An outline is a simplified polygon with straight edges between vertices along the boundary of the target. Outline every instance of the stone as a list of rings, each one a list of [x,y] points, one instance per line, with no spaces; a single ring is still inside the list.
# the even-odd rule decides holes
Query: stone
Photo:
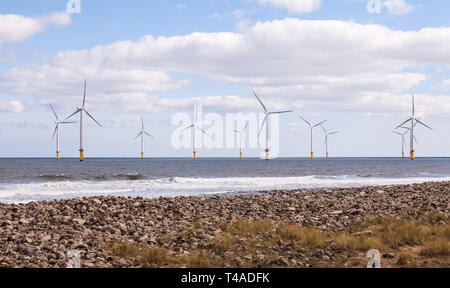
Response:
[[[374,233],[370,230],[364,230],[366,231],[357,232],[352,235],[356,236],[371,235]]]
[[[82,219],[76,218],[74,219],[71,220],[80,226],[83,226],[87,221]]]
[[[92,198],[92,202],[98,205],[101,205],[103,203],[98,199],[94,198],[93,200]]]
[[[387,259],[393,259],[395,258],[395,254],[391,253],[384,253],[382,256],[382,258]]]
[[[47,235],[41,238],[41,242],[47,242],[51,240],[53,238],[49,235]]]
[[[343,214],[343,211],[341,210],[336,210],[338,211],[334,211],[329,214],[333,215],[339,215]]]

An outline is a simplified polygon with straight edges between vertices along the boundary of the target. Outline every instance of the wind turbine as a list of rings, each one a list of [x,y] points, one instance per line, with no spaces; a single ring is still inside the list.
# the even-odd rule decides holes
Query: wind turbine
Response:
[[[66,118],[66,120],[79,113],[80,113],[80,150],[79,148],[80,154],[80,161],[84,161],[84,157],[83,140],[83,112],[84,112],[94,121],[101,127],[102,127],[100,123],[85,109],[86,91],[86,86],[87,80],[85,80],[84,86],[84,90],[83,103],[82,107],[77,107],[77,110],[72,114]]]
[[[56,150],[57,160],[60,160],[60,143],[59,129],[60,125],[67,124],[71,124],[76,122],[61,122],[59,119],[59,118],[52,105],[50,105],[51,108],[54,114],[56,119],[55,123],[56,125],[52,138],[52,141],[55,137],[56,134]]]
[[[331,134],[332,135],[340,133],[338,131],[332,132],[329,133],[323,125],[320,125],[324,131],[326,135],[325,138],[326,152],[326,156],[327,160],[329,158],[328,147],[328,138]]]
[[[208,134],[197,125],[197,119],[198,115],[197,110],[196,108],[194,111],[194,121],[192,125],[181,131],[183,132],[187,130],[191,129],[192,133],[193,151],[193,156],[194,160],[197,160],[196,144],[195,139],[196,138],[195,133],[196,129],[200,130],[202,133],[208,136]]]
[[[270,152],[269,145],[269,116],[275,114],[281,114],[293,112],[292,110],[286,111],[272,112],[268,112],[267,108],[266,107],[256,93],[253,90],[253,93],[263,108],[265,113],[265,117],[262,124],[261,128],[258,134],[258,138],[259,137],[265,124],[266,126],[266,148],[265,150],[266,156],[265,160],[268,161],[269,159],[269,150]]]
[[[240,131],[238,130],[231,130],[235,133],[239,135],[240,143],[240,159],[243,159],[242,146],[243,134],[247,127],[248,127],[249,123],[247,120],[245,127],[241,130]],[[245,138],[244,141],[245,143]]]
[[[414,129],[415,127],[418,123],[431,130],[433,129],[419,120],[421,119],[416,118],[415,113],[415,104],[414,93],[412,96],[412,113],[411,117],[396,128],[397,129],[410,122],[411,128],[409,129],[410,135],[410,156],[411,160],[415,160],[414,140],[415,138],[414,133]]]
[[[311,131],[311,159],[314,159],[313,144],[313,131],[316,127],[320,126],[326,122],[328,121],[326,120],[321,122],[315,125],[312,124],[300,115],[299,116],[302,120],[306,122],[309,127]]]
[[[409,128],[403,127],[401,128],[404,128],[408,129],[404,134],[403,132],[403,134],[399,132],[393,131],[393,133],[400,135],[402,138],[402,158],[405,158],[404,148],[406,145],[405,135],[408,133],[409,129]]]
[[[140,133],[136,136],[135,140],[141,137],[141,158],[144,159],[144,136],[146,135],[152,138],[155,138],[152,135],[146,132],[144,126],[144,121],[142,116],[141,119],[142,124]]]

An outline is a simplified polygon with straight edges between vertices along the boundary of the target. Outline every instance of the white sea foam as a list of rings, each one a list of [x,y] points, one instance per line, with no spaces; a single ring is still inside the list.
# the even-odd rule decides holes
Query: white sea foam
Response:
[[[439,178],[429,177],[407,178],[376,178],[352,176],[304,176],[302,177],[268,177],[200,178],[181,178],[177,177],[149,180],[128,181],[124,180],[108,181],[65,181],[39,182],[16,184],[0,184],[0,202],[13,203],[24,203],[34,201],[67,199],[80,197],[101,196],[109,195],[113,196],[158,198],[159,197],[192,196],[197,196],[217,194],[274,190],[282,190],[322,188],[349,187],[420,183],[432,181],[450,181],[450,177],[443,177]]]

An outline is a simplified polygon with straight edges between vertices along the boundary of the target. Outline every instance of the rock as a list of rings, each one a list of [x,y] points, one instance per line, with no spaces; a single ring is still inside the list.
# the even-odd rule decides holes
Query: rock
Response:
[[[98,199],[94,198],[93,200],[92,198],[92,202],[98,205],[101,205],[103,203]]]
[[[333,215],[340,215],[344,213],[342,210],[336,210],[338,211],[334,211],[329,214]]]
[[[74,219],[71,220],[80,226],[83,226],[87,221],[82,219],[76,218]]]
[[[30,222],[30,221],[24,218],[21,218],[19,221],[20,224],[24,225],[28,225]]]
[[[364,230],[366,231],[357,232],[352,235],[356,236],[371,235],[374,233],[370,230]]]
[[[391,253],[384,253],[382,256],[382,258],[387,259],[393,259],[395,258],[395,254]]]
[[[41,242],[47,242],[51,240],[53,238],[49,235],[44,236],[42,239],[41,237]]]
[[[379,194],[383,194],[386,192],[383,190],[377,190],[376,193]]]
[[[147,243],[149,238],[148,235],[144,235],[143,237],[139,238],[139,242],[143,243]]]
[[[289,266],[289,261],[285,258],[283,257],[278,260],[278,264],[281,266]]]

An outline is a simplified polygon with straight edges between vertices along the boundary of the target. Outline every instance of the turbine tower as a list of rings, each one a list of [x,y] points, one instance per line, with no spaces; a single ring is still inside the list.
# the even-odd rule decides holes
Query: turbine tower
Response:
[[[262,124],[261,128],[258,134],[258,138],[259,137],[265,125],[266,131],[266,138],[265,147],[266,145],[265,154],[265,160],[268,161],[269,159],[269,150],[270,152],[269,145],[269,116],[275,114],[281,114],[293,112],[292,110],[286,111],[272,112],[268,112],[267,108],[266,107],[256,93],[253,90],[253,93],[263,108],[264,109],[265,117]]]
[[[52,105],[50,105],[56,119],[55,123],[56,125],[53,135],[52,140],[56,137],[56,159],[59,160],[60,160],[60,137],[59,133],[60,125],[67,124],[71,124],[76,122],[65,122],[59,121],[59,118]]]
[[[197,125],[197,118],[198,116],[197,109],[194,109],[194,121],[192,125],[181,131],[183,132],[187,130],[191,129],[192,133],[193,152],[193,159],[196,160],[197,160],[196,144],[195,137],[196,137],[195,133],[196,129],[200,130],[202,133],[208,136],[208,134]]]
[[[80,150],[79,148],[80,156],[80,161],[84,161],[84,157],[83,140],[83,112],[94,121],[101,127],[102,127],[100,123],[85,109],[86,91],[86,86],[87,80],[85,80],[84,86],[84,90],[83,103],[82,107],[77,107],[77,110],[72,114],[66,118],[66,120],[79,113],[80,113]]]
[[[339,133],[338,131],[332,132],[329,133],[323,125],[320,125],[324,131],[326,136],[325,137],[326,152],[326,156],[327,160],[329,158],[328,147],[328,139],[330,135],[338,134]]]
[[[312,124],[300,115],[299,115],[302,120],[306,122],[306,123],[309,127],[311,131],[311,159],[314,159],[313,142],[313,131],[316,127],[320,126],[326,122],[328,121],[326,120],[321,122],[315,125]]]
[[[240,159],[243,159],[242,146],[242,141],[244,136],[244,132],[247,128],[249,124],[248,120],[246,123],[246,124],[242,130],[231,130],[235,133],[239,135],[240,143]],[[244,141],[245,143],[245,138]]]
[[[405,155],[404,148],[406,145],[405,135],[408,133],[409,129],[409,128],[407,128],[408,130],[404,133],[403,134],[395,131],[392,132],[394,133],[401,136],[402,138],[402,158],[405,158]],[[405,128],[407,127],[403,127],[401,128]]]
[[[411,117],[396,128],[397,129],[410,122],[410,127],[411,127],[409,131],[410,133],[410,156],[411,160],[415,160],[414,140],[415,138],[414,133],[414,129],[415,127],[418,123],[431,130],[432,130],[432,128],[420,121],[420,118],[416,118],[415,113],[415,102],[414,93],[412,96],[412,113]]]
[[[141,137],[141,159],[144,159],[144,136],[146,135],[152,138],[155,138],[152,135],[146,132],[144,126],[144,121],[142,116],[141,119],[142,124],[140,133],[136,136],[135,140]]]

